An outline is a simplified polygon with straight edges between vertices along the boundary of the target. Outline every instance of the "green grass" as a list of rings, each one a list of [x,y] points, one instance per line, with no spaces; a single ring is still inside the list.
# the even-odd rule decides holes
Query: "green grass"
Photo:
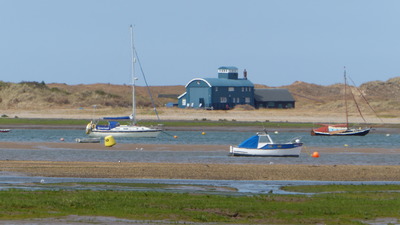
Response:
[[[90,121],[86,120],[76,119],[36,119],[16,118],[0,118],[0,124],[5,125],[81,125],[84,127]]]
[[[196,121],[162,121],[161,123],[165,125],[165,126],[174,127],[187,127],[194,126],[203,127],[201,126],[208,127],[261,127],[272,128],[270,127],[277,128],[309,128],[313,127],[313,124],[309,123],[292,123],[280,122],[282,123],[276,122],[261,122],[257,121],[253,122],[248,122],[228,121],[224,120],[218,121],[207,121],[209,120],[203,121],[198,121],[194,120]]]
[[[257,223],[262,224],[361,224],[361,220],[373,220],[377,218],[399,218],[400,200],[400,193],[386,191],[400,188],[395,185],[385,186],[375,185],[351,185],[347,187],[340,185],[316,186],[320,191],[333,190],[349,190],[349,192],[316,194],[308,196],[300,195],[270,195],[248,196],[228,196],[186,193],[186,194],[154,192],[106,191],[30,191],[16,190],[0,191],[0,220],[35,218],[54,217],[70,215],[91,216],[107,216],[121,218],[141,220],[162,220],[196,222],[236,223],[249,224]]]

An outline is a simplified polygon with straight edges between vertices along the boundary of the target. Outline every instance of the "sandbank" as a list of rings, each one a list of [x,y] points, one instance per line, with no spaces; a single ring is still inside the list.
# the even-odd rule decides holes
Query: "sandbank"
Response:
[[[14,172],[30,176],[59,177],[104,178],[132,178],[155,179],[198,179],[221,180],[308,180],[331,181],[400,181],[400,166],[394,165],[280,165],[234,164],[176,163],[152,163],[130,162],[81,162],[19,161],[10,161],[3,158],[0,162],[0,171],[4,173]],[[228,152],[228,146],[220,145],[172,145],[140,144],[118,144],[112,147],[106,147],[100,143],[53,143],[41,142],[26,143],[0,142],[0,149],[28,149],[32,150],[43,149],[92,149],[108,151],[119,150],[131,150],[139,148],[143,148],[147,151],[223,151]],[[319,148],[311,147],[305,150],[307,154],[317,150],[321,153],[339,154],[346,152],[392,154],[400,154],[400,149],[358,148]]]

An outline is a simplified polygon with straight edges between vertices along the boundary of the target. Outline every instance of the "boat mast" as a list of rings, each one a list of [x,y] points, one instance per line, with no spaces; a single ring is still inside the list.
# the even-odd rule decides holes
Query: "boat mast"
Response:
[[[131,24],[130,26],[131,39],[132,57],[131,67],[132,85],[132,117],[131,115],[132,124],[136,124],[136,110],[135,91],[135,81],[136,79],[135,74],[135,70],[134,65],[136,61],[135,54],[134,40],[133,33],[133,28]]]
[[[344,97],[345,103],[346,119],[346,124],[347,130],[349,126],[348,125],[348,111],[347,96],[347,84],[346,71],[346,67],[344,67]]]

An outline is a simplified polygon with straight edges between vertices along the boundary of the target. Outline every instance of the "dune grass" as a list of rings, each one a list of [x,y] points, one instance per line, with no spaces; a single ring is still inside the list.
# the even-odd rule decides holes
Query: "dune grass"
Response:
[[[34,218],[57,217],[70,215],[91,216],[104,216],[140,220],[165,220],[179,222],[215,222],[219,223],[264,224],[363,224],[359,221],[373,220],[379,218],[400,218],[398,211],[400,207],[400,192],[387,192],[386,186],[352,185],[350,191],[309,195],[274,195],[242,196],[229,196],[187,193],[183,194],[158,192],[105,191],[90,191],[86,190],[66,191],[32,191],[16,190],[0,191],[0,205],[1,211],[0,220],[14,220]],[[323,186],[320,191],[330,188],[335,191],[341,186]],[[399,189],[398,185],[395,189]]]

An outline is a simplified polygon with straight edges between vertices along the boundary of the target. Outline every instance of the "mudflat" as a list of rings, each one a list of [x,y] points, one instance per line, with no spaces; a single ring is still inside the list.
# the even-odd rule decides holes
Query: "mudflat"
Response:
[[[221,180],[305,180],[328,181],[400,181],[400,166],[382,166],[360,165],[256,165],[242,164],[238,165],[226,164],[214,164],[162,163],[141,163],[119,162],[61,162],[39,161],[1,161],[0,171],[5,172],[15,172],[31,176],[60,177],[103,178],[174,179],[198,179]]]
[[[83,162],[79,161],[73,162],[38,161],[10,161],[2,157],[0,164],[0,172],[14,172],[32,176],[63,177],[102,178],[135,178],[158,179],[199,179],[222,180],[292,180],[349,181],[400,181],[400,165],[326,165],[293,165],[269,164],[265,165],[251,164],[226,164],[184,163],[149,163],[127,162]],[[100,144],[90,143],[83,144],[73,143],[24,143],[0,142],[1,149],[29,149],[33,151],[43,148],[84,149],[92,149],[108,151],[117,150],[130,150],[138,148],[144,148],[148,151],[158,151],[162,150],[175,151],[228,151],[226,146],[214,145],[169,145],[137,144],[119,144],[112,147],[106,147]],[[400,149],[387,149],[351,148],[309,148],[306,152],[312,152],[317,150],[321,153],[327,152],[337,154],[345,152],[394,154],[400,153]]]

